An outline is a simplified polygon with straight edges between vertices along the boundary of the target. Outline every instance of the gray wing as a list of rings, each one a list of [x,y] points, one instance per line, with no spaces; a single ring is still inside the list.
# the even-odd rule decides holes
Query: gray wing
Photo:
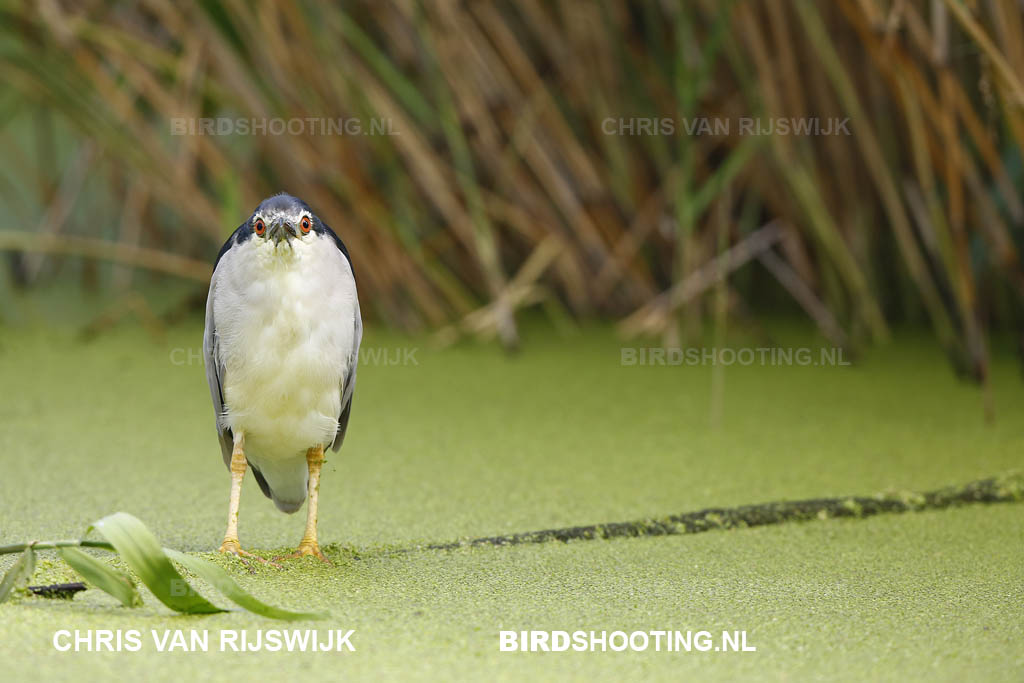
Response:
[[[362,334],[362,326],[361,317],[357,300],[355,312],[353,347],[348,359],[348,369],[343,379],[342,392],[342,407],[338,422],[338,429],[332,447],[333,451],[338,451],[342,444],[346,433],[349,420],[354,392],[359,356],[359,350]]]
[[[222,418],[224,411],[223,384],[224,368],[219,358],[216,324],[214,317],[214,300],[217,284],[217,274],[216,269],[211,279],[207,303],[203,344],[203,352],[205,369],[215,413],[216,426],[225,464],[230,466],[233,444],[233,436],[230,429],[222,425]]]

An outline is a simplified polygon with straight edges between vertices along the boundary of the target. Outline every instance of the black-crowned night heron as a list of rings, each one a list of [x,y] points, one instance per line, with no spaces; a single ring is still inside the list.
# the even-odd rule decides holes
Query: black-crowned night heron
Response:
[[[326,446],[339,450],[346,432],[352,404],[362,327],[356,285],[349,255],[341,239],[298,198],[283,193],[264,200],[223,246],[215,264],[207,302],[204,347],[205,364],[223,457],[232,477],[227,529],[220,551],[253,557],[240,548],[237,525],[241,483],[248,465],[261,489],[282,512],[293,513],[309,498],[305,532],[294,556],[314,555],[326,561],[316,539],[319,479]]]

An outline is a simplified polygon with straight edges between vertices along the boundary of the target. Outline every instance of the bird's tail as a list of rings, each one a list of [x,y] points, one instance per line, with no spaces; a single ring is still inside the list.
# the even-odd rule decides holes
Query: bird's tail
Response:
[[[296,467],[286,468],[263,465],[269,476],[265,476],[262,470],[250,461],[249,463],[260,489],[266,497],[270,498],[278,509],[289,514],[296,512],[305,503],[308,478],[308,472],[303,461],[300,469]]]

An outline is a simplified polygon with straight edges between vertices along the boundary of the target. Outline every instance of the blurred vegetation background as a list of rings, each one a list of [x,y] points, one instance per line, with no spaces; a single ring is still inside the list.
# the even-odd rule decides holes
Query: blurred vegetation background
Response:
[[[1024,329],[1022,150],[1024,143],[1024,11],[1019,0],[563,1],[471,2],[362,1],[345,3],[197,2],[4,2],[0,30],[0,118],[3,278],[15,288],[31,288],[66,277],[120,295],[155,277],[195,280],[190,306],[201,307],[213,257],[222,242],[263,197],[282,190],[301,196],[342,235],[354,257],[365,316],[405,330],[436,330],[449,341],[468,334],[518,343],[517,315],[534,307],[560,326],[589,316],[614,319],[626,336],[646,335],[670,346],[688,343],[731,319],[754,325],[765,314],[800,311],[833,343],[853,351],[887,337],[893,324],[928,324],[960,373],[984,382],[991,334]],[[321,134],[321,124],[302,124],[299,134],[176,134],[175,125],[204,118],[239,120],[347,119],[362,122],[359,134]],[[847,121],[848,135],[753,134],[740,128],[745,117],[763,128],[779,120]]]

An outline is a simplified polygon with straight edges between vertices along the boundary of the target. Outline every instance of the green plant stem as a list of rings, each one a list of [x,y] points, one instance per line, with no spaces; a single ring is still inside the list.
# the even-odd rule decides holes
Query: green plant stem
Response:
[[[114,551],[114,547],[109,543],[103,541],[87,540],[59,540],[55,541],[43,541],[9,545],[5,546],[0,546],[0,555],[19,553],[30,547],[36,550],[42,550],[55,549],[63,547],[84,547],[101,548],[107,550]]]

